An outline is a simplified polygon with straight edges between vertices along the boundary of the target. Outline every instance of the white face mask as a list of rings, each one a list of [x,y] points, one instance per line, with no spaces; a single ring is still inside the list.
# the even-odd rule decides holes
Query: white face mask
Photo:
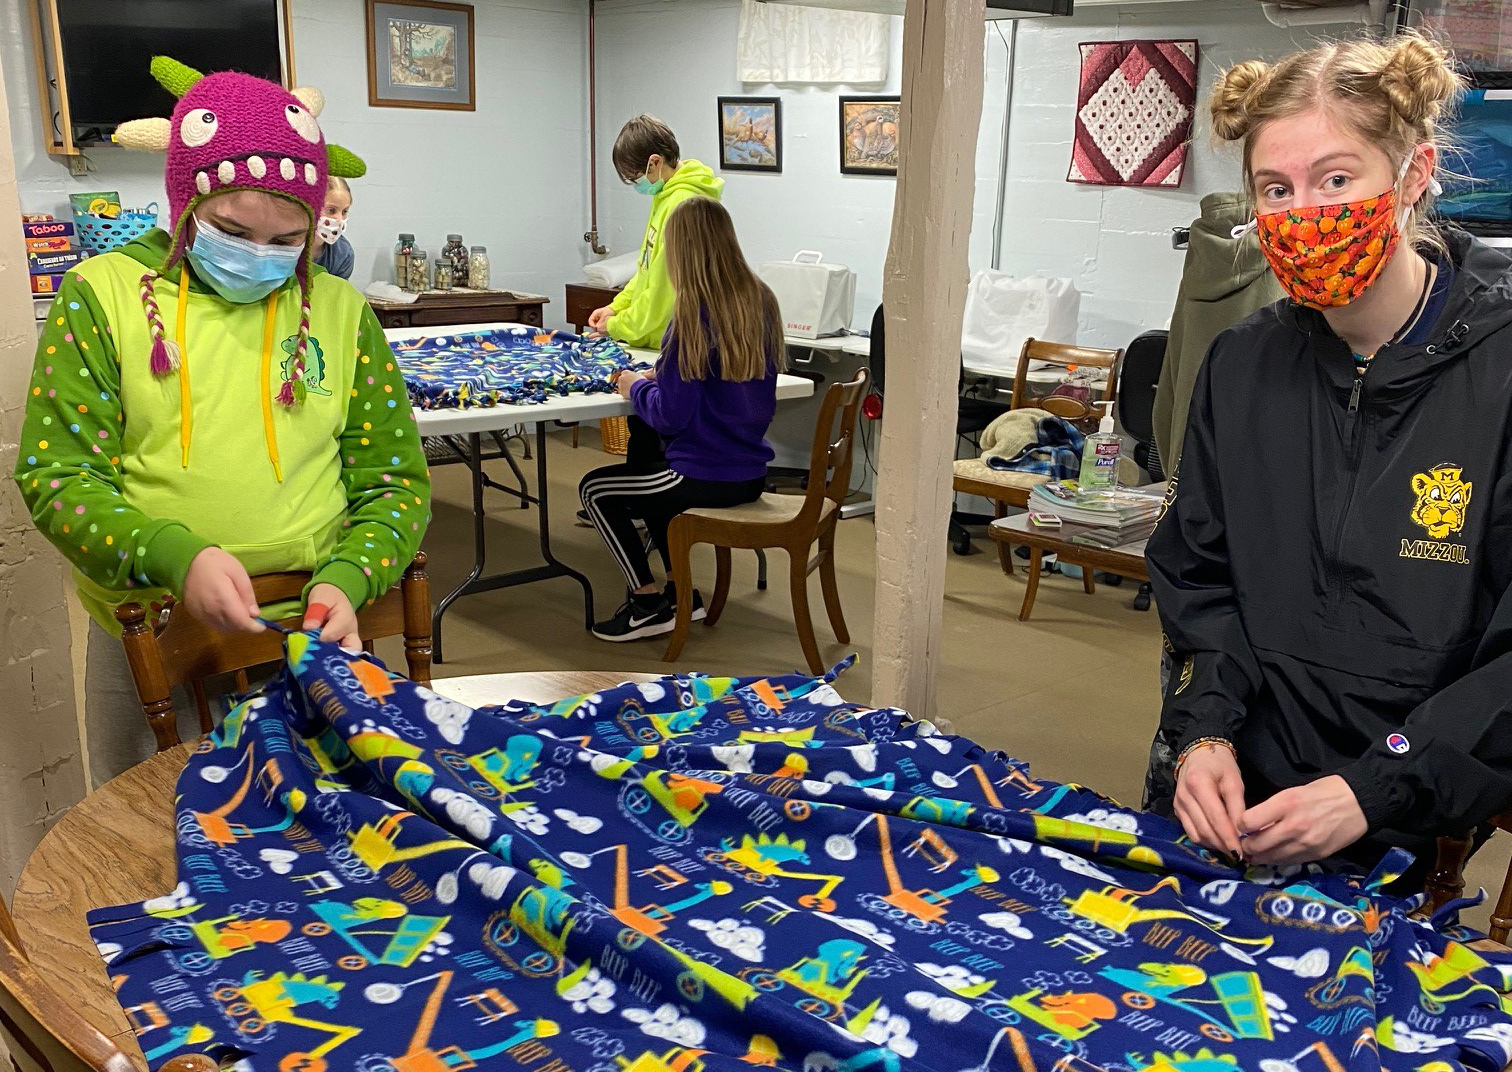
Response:
[[[322,216],[317,221],[315,232],[317,237],[326,244],[333,244],[344,232],[347,220],[339,218]]]

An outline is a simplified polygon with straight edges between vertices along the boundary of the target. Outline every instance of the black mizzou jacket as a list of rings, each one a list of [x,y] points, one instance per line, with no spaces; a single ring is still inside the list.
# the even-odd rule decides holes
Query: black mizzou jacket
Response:
[[[1316,311],[1284,303],[1260,311],[1217,338],[1196,384],[1180,473],[1146,553],[1172,664],[1160,731],[1176,752],[1198,736],[1222,736],[1235,742],[1251,799],[1338,773],[1352,788],[1374,835],[1461,833],[1512,804],[1512,311],[1512,260],[1459,231],[1448,232],[1458,276],[1428,346],[1386,346],[1359,377],[1349,348]]]

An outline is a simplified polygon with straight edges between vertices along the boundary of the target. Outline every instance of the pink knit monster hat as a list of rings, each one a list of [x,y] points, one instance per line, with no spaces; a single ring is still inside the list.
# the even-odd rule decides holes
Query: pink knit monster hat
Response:
[[[187,220],[205,199],[231,190],[254,190],[286,198],[302,206],[310,219],[310,230],[296,273],[301,289],[301,318],[291,377],[284,382],[277,397],[281,404],[292,405],[303,397],[310,315],[310,278],[314,223],[323,209],[328,176],[361,177],[366,170],[362,160],[340,146],[326,144],[317,119],[324,106],[323,94],[309,86],[288,90],[268,80],[237,72],[202,73],[162,55],[151,61],[152,76],[179,99],[171,118],[134,120],[118,127],[114,139],[124,147],[167,152],[166,185],[173,225],[169,257],[161,268],[148,271],[142,278],[141,297],[153,338],[151,370],[163,376],[179,368],[179,344],[167,337],[154,293],[155,280],[182,261],[187,247]]]

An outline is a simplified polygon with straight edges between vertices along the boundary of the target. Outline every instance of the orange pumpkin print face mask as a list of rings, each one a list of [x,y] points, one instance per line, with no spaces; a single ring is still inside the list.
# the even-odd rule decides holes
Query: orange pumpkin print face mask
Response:
[[[1286,210],[1259,216],[1256,225],[1262,250],[1283,288],[1295,302],[1319,309],[1338,308],[1356,300],[1375,282],[1401,242],[1395,188],[1359,202]]]

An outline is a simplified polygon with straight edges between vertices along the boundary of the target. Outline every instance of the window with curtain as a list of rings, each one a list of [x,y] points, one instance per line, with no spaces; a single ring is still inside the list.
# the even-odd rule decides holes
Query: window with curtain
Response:
[[[831,83],[862,84],[887,81],[893,16],[743,0],[741,13],[738,52],[738,77],[746,83]]]

